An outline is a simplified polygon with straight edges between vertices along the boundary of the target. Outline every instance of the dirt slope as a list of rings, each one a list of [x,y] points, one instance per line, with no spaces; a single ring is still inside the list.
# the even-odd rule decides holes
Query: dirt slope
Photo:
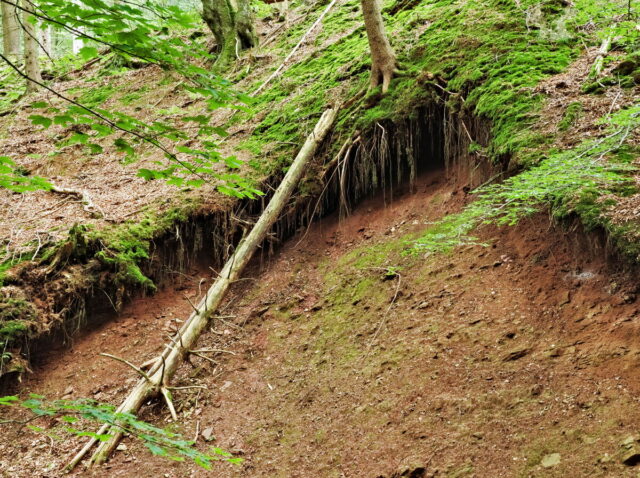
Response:
[[[201,345],[231,351],[215,357],[217,366],[198,358],[181,370],[179,384],[206,384],[207,391],[188,390],[179,395],[182,423],[177,427],[189,437],[198,429],[215,437],[214,444],[246,458],[242,466],[221,465],[210,472],[152,457],[138,444],[125,440],[126,450],[118,452],[107,467],[89,476],[146,476],[390,477],[409,468],[418,476],[637,476],[637,470],[620,462],[636,449],[637,397],[640,385],[634,373],[640,351],[635,343],[640,315],[633,276],[606,265],[603,251],[576,238],[581,236],[550,226],[546,217],[533,218],[514,229],[482,231],[482,239],[493,243],[491,247],[471,246],[447,256],[414,257],[401,255],[406,236],[440,215],[460,207],[464,194],[434,173],[420,181],[416,194],[407,194],[384,207],[380,198],[364,204],[347,220],[327,219],[285,245],[273,259],[259,258],[245,281],[241,281]],[[186,317],[190,308],[182,296],[197,296],[202,270],[185,279],[180,287],[136,302],[117,319],[77,340],[74,348],[51,354],[21,388],[52,397],[90,397],[117,402],[136,378],[122,365],[97,357],[97,352],[110,352],[140,363],[158,351],[176,317]],[[5,430],[0,450],[0,468],[6,476],[54,476],[79,442],[50,439],[24,429]],[[147,407],[143,416],[165,426],[171,420],[163,406]]]

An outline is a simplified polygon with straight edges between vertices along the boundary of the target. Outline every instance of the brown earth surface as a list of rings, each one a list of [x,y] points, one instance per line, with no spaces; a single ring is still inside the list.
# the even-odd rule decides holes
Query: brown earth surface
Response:
[[[76,473],[89,476],[184,477],[188,476],[317,477],[466,476],[485,477],[538,476],[605,477],[638,476],[637,461],[640,382],[635,372],[640,358],[640,308],[637,302],[637,280],[602,249],[597,240],[552,225],[542,214],[514,228],[482,230],[480,238],[491,246],[468,246],[447,255],[403,255],[407,239],[438,217],[457,209],[466,199],[463,192],[434,172],[420,180],[415,194],[405,194],[385,206],[380,198],[362,204],[348,219],[326,218],[286,243],[274,257],[258,257],[198,345],[229,351],[212,356],[216,364],[197,357],[180,369],[175,385],[204,385],[207,389],[175,392],[181,421],[176,428],[190,438],[199,430],[198,445],[203,450],[212,443],[245,459],[240,467],[221,463],[209,471],[151,456],[141,444],[128,439],[104,468]],[[140,364],[159,352],[172,329],[191,312],[185,294],[194,300],[211,282],[204,266],[188,275],[174,288],[135,301],[116,318],[76,339],[72,348],[54,350],[42,358],[16,391],[41,393],[49,398],[89,397],[117,404],[137,379],[128,367],[97,355],[106,351]],[[5,423],[0,444],[0,469],[4,477],[61,476],[61,469],[83,440],[51,437]],[[160,401],[146,407],[141,417],[162,426],[171,425],[169,413]],[[55,420],[37,424],[53,430]],[[205,444],[203,432],[213,441]]]

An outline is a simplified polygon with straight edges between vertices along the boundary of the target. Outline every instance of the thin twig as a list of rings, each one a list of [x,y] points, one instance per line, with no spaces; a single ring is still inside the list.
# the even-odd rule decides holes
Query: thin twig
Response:
[[[208,349],[200,349],[191,351],[190,353],[227,353],[233,355],[237,355],[235,352],[228,350],[212,348]]]
[[[164,387],[161,387],[161,392],[166,402],[169,409],[171,415],[174,421],[178,421],[178,418],[176,410],[174,406],[170,390],[166,387],[162,386]]]
[[[130,362],[125,359],[116,356],[111,354],[105,353],[101,353],[98,355],[102,356],[107,357],[120,362],[127,365],[134,370],[144,378],[148,381],[150,382],[151,380],[147,373],[142,370]]]

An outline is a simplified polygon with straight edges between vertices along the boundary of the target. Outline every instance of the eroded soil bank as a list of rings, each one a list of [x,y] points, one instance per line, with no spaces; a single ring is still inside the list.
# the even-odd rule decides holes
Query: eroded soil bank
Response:
[[[221,464],[211,472],[150,456],[140,444],[128,440],[105,468],[85,473],[89,476],[393,477],[412,469],[415,476],[638,476],[630,455],[636,452],[639,382],[634,372],[640,357],[638,337],[640,320],[635,277],[604,257],[604,251],[575,234],[552,226],[544,215],[525,221],[517,228],[482,231],[480,239],[491,246],[468,246],[449,255],[405,256],[406,240],[436,218],[457,209],[465,201],[464,192],[434,171],[420,178],[414,194],[406,194],[385,205],[380,197],[360,205],[347,220],[329,217],[288,241],[274,257],[257,257],[253,267],[237,285],[211,329],[199,342],[203,347],[227,350],[214,357],[217,365],[196,357],[181,369],[176,385],[203,384],[207,389],[176,392],[181,421],[176,428],[191,438],[199,429],[198,446],[217,445],[246,459],[241,467]],[[185,295],[194,300],[210,283],[212,272],[202,268],[186,275],[176,274],[176,287],[133,302],[118,319],[76,339],[72,348],[56,350],[40,361],[18,389],[52,397],[89,397],[117,404],[136,380],[131,369],[96,354],[107,351],[139,364],[158,353],[173,327],[191,312]],[[55,476],[81,441],[52,439],[25,429],[4,427],[0,449],[0,468],[6,477]],[[159,403],[145,408],[143,417],[165,427],[170,423],[168,411]]]

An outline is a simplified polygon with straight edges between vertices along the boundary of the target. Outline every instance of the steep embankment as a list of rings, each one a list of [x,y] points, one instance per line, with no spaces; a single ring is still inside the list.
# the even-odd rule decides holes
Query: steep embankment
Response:
[[[367,42],[356,0],[345,0],[334,7],[287,64],[283,74],[270,82],[250,105],[250,111],[229,112],[223,109],[215,113],[212,124],[227,126],[228,136],[215,138],[222,156],[236,156],[243,172],[269,190],[268,183],[277,181],[299,143],[327,103],[344,103],[336,131],[301,188],[298,201],[307,214],[294,214],[280,240],[308,221],[313,200],[324,192],[323,203],[332,202],[337,191],[334,157],[344,144],[354,143],[343,164],[360,161],[353,184],[363,193],[385,184],[384,175],[375,173],[387,163],[418,155],[410,141],[421,133],[405,129],[391,150],[385,127],[395,134],[422,106],[441,112],[444,143],[433,146],[472,188],[499,171],[534,164],[570,146],[557,137],[575,137],[584,131],[585,117],[594,139],[609,134],[604,127],[593,127],[595,119],[633,103],[638,66],[636,57],[608,62],[602,78],[595,83],[588,75],[602,33],[620,16],[609,1],[597,12],[590,1],[580,1],[571,6],[555,0],[540,2],[422,2],[390,1],[384,6],[387,26],[406,71],[388,95],[365,94],[368,76]],[[1,193],[4,204],[0,229],[7,245],[2,270],[4,305],[2,315],[3,371],[21,372],[28,367],[27,349],[33,340],[51,333],[69,334],[86,323],[86,310],[118,308],[131,296],[165,282],[167,268],[180,270],[202,243],[202,235],[188,225],[199,221],[224,224],[226,231],[204,246],[215,248],[214,256],[223,258],[245,220],[230,212],[234,202],[207,187],[181,191],[158,182],[146,182],[136,176],[137,169],[163,159],[162,153],[147,145],[138,145],[138,162],[132,165],[130,151],[118,151],[109,140],[95,135],[90,140],[102,148],[88,148],[80,139],[89,133],[82,124],[55,125],[45,130],[33,126],[28,118],[41,110],[22,103],[2,119],[3,147],[26,171],[50,177],[59,186],[85,193],[92,205],[83,204],[79,197],[42,192],[17,197],[8,191]],[[115,108],[150,121],[161,119],[197,132],[200,126],[188,123],[206,109],[206,99],[187,90],[181,81],[151,65],[130,71],[109,54],[88,69],[65,72],[53,86],[90,107]],[[606,227],[621,246],[636,256],[636,194],[627,186],[603,203],[591,191],[594,184],[579,177],[575,188],[559,197],[553,184],[539,197],[526,196],[524,202],[554,202],[565,216],[578,210],[592,227]],[[241,59],[228,75],[237,90],[251,92],[257,89],[315,21],[325,5],[295,5],[288,30],[266,18],[258,23],[264,46]],[[557,122],[539,114],[545,99],[566,86],[541,89],[540,81],[565,70],[581,54],[586,54],[579,77],[571,79],[572,94],[583,93],[579,100],[567,105],[568,95],[561,96]],[[625,137],[627,148],[611,148],[602,155],[624,162],[632,160],[637,137],[633,131]],[[611,219],[601,213],[615,200],[621,205]],[[212,134],[195,135],[191,147],[200,148]],[[59,100],[46,94],[41,98],[52,107],[61,107]],[[124,163],[121,170],[112,166],[115,157]],[[158,244],[169,241],[166,255]],[[333,203],[315,214],[336,208]],[[329,177],[334,185],[322,184]]]
[[[274,256],[264,255],[238,284],[200,344],[202,348],[224,350],[214,356],[215,363],[193,357],[191,367],[184,367],[174,385],[207,387],[174,393],[181,419],[174,427],[188,437],[199,432],[199,448],[214,444],[245,458],[243,466],[218,465],[207,476],[397,476],[409,469],[417,476],[635,476],[637,406],[638,383],[634,374],[640,351],[635,339],[638,332],[637,284],[634,275],[608,265],[599,240],[586,241],[580,230],[570,234],[550,226],[547,217],[538,216],[506,230],[486,228],[480,236],[493,247],[468,246],[449,255],[403,256],[406,241],[418,236],[425,225],[460,207],[465,195],[438,171],[421,176],[414,194],[405,194],[385,203],[382,197],[364,203],[345,221],[332,215],[291,240]],[[129,368],[104,358],[96,360],[96,351],[112,353],[140,363],[160,351],[165,337],[191,311],[185,295],[195,300],[206,286],[207,270],[191,270],[178,287],[135,302],[116,320],[80,338],[73,347],[48,356],[25,381],[24,388],[51,397],[88,397],[118,403],[135,380]],[[56,440],[25,434],[16,427],[2,445],[2,465],[11,476],[30,476],[45,469],[58,469],[82,442],[78,439]],[[141,444],[128,440],[106,468],[110,476],[183,476],[205,474],[193,466],[151,457]],[[146,409],[143,417],[163,426],[172,420],[160,404]],[[91,476],[104,476],[104,468]]]
[[[623,42],[608,58],[603,77],[594,80],[591,69],[610,10],[593,11],[592,2],[475,1],[387,2],[385,12],[388,28],[408,73],[395,81],[390,95],[365,94],[368,72],[366,42],[355,0],[341,1],[280,76],[252,104],[253,112],[219,113],[217,121],[230,121],[229,136],[220,142],[223,153],[239,155],[252,179],[277,182],[300,140],[327,102],[344,103],[338,125],[246,281],[240,282],[202,345],[225,350],[212,362],[195,357],[176,383],[207,387],[176,393],[182,423],[173,425],[187,436],[200,431],[199,448],[214,443],[247,459],[239,469],[221,465],[212,476],[635,476],[638,462],[633,367],[638,363],[636,285],[624,261],[638,257],[636,179],[627,166],[637,163],[637,59]],[[17,198],[6,192],[3,225],[8,240],[1,335],[4,367],[26,369],[28,345],[52,329],[60,331],[40,344],[39,361],[19,391],[118,402],[133,379],[126,368],[95,358],[97,352],[111,352],[139,363],[156,354],[170,331],[191,311],[183,295],[197,298],[212,280],[207,267],[216,267],[263,205],[261,201],[231,201],[207,188],[179,192],[135,177],[136,164],[112,175],[112,150],[90,156],[80,167],[81,145],[69,146],[51,162],[46,156],[53,141],[73,135],[72,127],[28,132],[28,106],[2,119],[7,136],[24,133],[14,152],[32,172],[52,176],[60,185],[90,192],[94,209],[48,192]],[[205,107],[202,99],[190,96],[169,76],[149,67],[115,76],[107,67],[88,100],[125,104],[150,118],[195,115]],[[241,60],[230,76],[240,89],[254,91],[297,42],[324,6],[296,6],[289,31],[264,22],[264,48]],[[76,439],[41,438],[8,428],[0,463],[11,476],[54,473],[78,444]],[[108,468],[114,477],[198,474],[190,466],[148,457],[138,444],[127,442]],[[567,231],[538,214],[509,229],[483,228],[471,239],[466,224],[522,218],[541,206],[566,221]],[[473,186],[517,172],[525,172],[474,204]],[[179,278],[184,283],[121,308],[132,294]],[[340,223],[335,215],[303,232],[311,220],[338,210],[354,213]],[[398,196],[399,179],[418,180],[415,195]],[[87,318],[90,325],[68,348],[59,347]],[[146,409],[144,418],[166,425],[162,407]],[[37,222],[29,227],[14,221],[36,211]],[[143,166],[159,158],[142,148]],[[58,87],[77,88],[81,73]],[[377,191],[377,199],[356,208],[359,201]],[[273,258],[267,254],[298,231]]]

